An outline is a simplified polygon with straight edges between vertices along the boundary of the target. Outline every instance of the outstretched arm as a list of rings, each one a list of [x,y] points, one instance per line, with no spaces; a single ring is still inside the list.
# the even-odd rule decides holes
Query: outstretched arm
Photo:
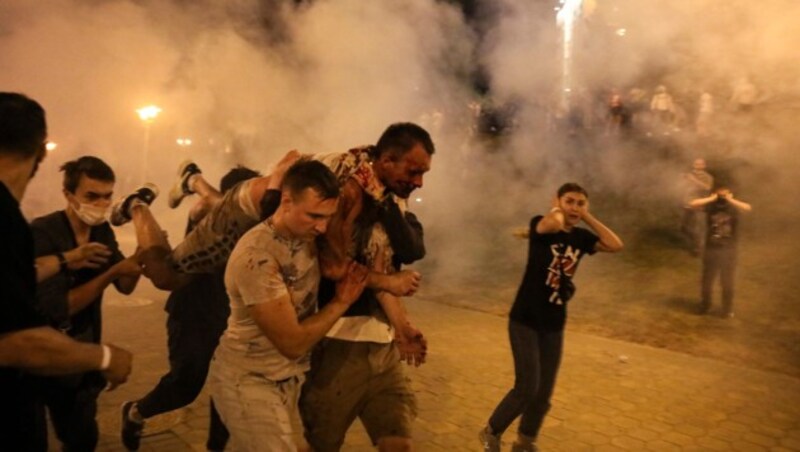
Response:
[[[101,370],[108,381],[114,386],[126,381],[131,370],[132,356],[129,351],[110,345],[103,346],[96,344],[79,342],[49,327],[37,327],[7,333],[0,335],[0,366],[24,369],[35,374],[46,375],[60,375],[97,370]],[[108,347],[106,352],[103,347]]]
[[[141,266],[134,255],[119,262],[100,275],[89,281],[68,291],[67,297],[68,307],[68,314],[71,316],[84,309],[93,301],[97,299],[110,284],[118,281],[124,279],[118,290],[124,294],[130,294],[133,290],[142,272]]]

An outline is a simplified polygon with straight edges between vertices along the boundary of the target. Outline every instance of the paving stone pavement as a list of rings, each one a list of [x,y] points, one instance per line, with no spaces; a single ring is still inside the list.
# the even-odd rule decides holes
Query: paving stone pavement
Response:
[[[800,380],[783,375],[759,371],[655,348],[567,331],[563,362],[551,409],[538,440],[543,451],[623,450],[800,451]],[[412,298],[406,302],[411,316],[428,337],[430,350],[427,364],[409,371],[419,401],[419,415],[415,425],[415,444],[420,451],[480,451],[477,435],[493,408],[513,383],[512,362],[507,338],[505,318]],[[122,401],[142,396],[156,383],[166,368],[164,293],[145,287],[136,290],[139,298],[125,299],[109,292],[104,312],[105,339],[135,352],[135,370],[128,384],[101,396],[99,410],[101,434],[100,451],[124,450],[119,441],[119,408]],[[205,450],[208,419],[208,397],[205,391],[192,405],[149,423],[154,430],[142,440],[142,451],[171,451]],[[356,423],[348,436],[344,451],[373,451],[360,424]],[[504,439],[504,450],[509,449],[516,431],[513,425]]]

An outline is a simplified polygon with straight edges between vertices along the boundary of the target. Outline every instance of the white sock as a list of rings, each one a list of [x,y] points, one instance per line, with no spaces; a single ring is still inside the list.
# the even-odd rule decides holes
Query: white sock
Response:
[[[138,410],[138,404],[134,403],[128,413],[128,418],[133,421],[137,423],[143,423],[144,419],[141,415]]]
[[[200,176],[200,173],[195,173],[190,175],[187,179],[185,188],[186,188],[188,193],[190,194],[194,194],[195,192],[192,188],[196,180],[196,177]]]

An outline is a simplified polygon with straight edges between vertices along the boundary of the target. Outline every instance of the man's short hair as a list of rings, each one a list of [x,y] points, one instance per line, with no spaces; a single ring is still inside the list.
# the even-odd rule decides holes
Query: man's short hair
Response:
[[[557,195],[558,199],[567,193],[572,192],[583,194],[588,199],[589,197],[588,192],[582,187],[578,184],[573,182],[563,184],[558,190]]]
[[[386,152],[393,152],[395,155],[400,156],[411,150],[417,144],[421,145],[429,155],[433,155],[435,151],[433,142],[428,132],[423,128],[415,124],[406,122],[407,123],[396,123],[389,126],[382,134],[374,148],[374,158],[378,158]]]
[[[7,92],[0,92],[0,153],[7,154],[13,154],[27,159],[41,152],[47,135],[45,112],[40,104],[22,94]]]
[[[293,198],[302,193],[306,188],[313,188],[322,199],[327,199],[339,197],[340,189],[339,183],[333,172],[321,162],[314,160],[300,160],[290,167],[285,174],[281,186],[281,190],[286,193],[289,193]]]
[[[220,191],[224,193],[243,181],[262,176],[259,172],[241,165],[238,165],[232,169],[221,178],[220,185]]]
[[[63,188],[70,193],[74,193],[78,186],[81,178],[84,174],[88,178],[105,182],[115,182],[115,175],[111,167],[99,158],[92,156],[84,156],[75,160],[64,163],[59,170],[64,172],[63,184]]]

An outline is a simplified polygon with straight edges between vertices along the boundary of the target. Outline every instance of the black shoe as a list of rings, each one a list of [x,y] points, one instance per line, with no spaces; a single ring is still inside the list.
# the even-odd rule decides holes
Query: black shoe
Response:
[[[115,226],[121,226],[131,220],[130,208],[133,202],[137,200],[149,205],[152,203],[159,193],[158,187],[151,183],[146,183],[131,193],[117,200],[112,206],[112,210],[110,220],[111,224]]]
[[[131,451],[135,451],[139,449],[142,432],[144,426],[144,422],[137,422],[131,419],[129,415],[131,410],[136,403],[132,401],[128,401],[123,403],[121,410],[121,440],[126,449]]]
[[[177,208],[181,202],[183,198],[194,193],[188,186],[189,178],[195,174],[201,174],[202,172],[198,166],[191,160],[187,160],[182,162],[178,169],[178,179],[170,190],[168,197],[168,204],[170,208]]]

